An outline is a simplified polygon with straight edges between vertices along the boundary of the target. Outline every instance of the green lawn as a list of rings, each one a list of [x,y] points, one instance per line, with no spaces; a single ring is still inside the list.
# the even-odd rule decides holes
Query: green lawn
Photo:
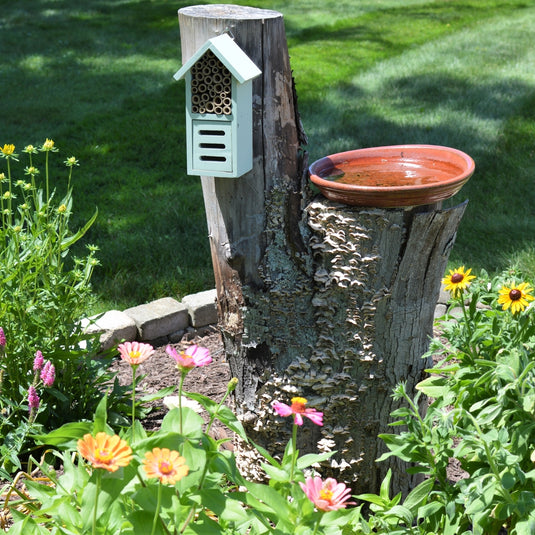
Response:
[[[294,0],[237,2],[283,12],[303,123],[308,135],[311,161],[329,153],[369,146],[408,143],[429,143],[453,146],[469,153],[476,160],[476,173],[454,201],[470,200],[450,262],[495,272],[516,263],[535,279],[535,55],[535,4],[527,0],[383,0]],[[80,225],[98,205],[99,216],[87,239],[100,247],[101,265],[93,276],[101,308],[128,306],[166,295],[181,295],[214,287],[199,179],[185,174],[184,86],[171,78],[180,65],[180,36],[176,11],[189,2],[158,0],[86,0],[79,6],[65,0],[19,0],[3,3],[0,24],[0,143],[39,144],[47,137],[53,138],[61,151],[61,159],[74,154],[81,162],[74,175],[76,219]]]

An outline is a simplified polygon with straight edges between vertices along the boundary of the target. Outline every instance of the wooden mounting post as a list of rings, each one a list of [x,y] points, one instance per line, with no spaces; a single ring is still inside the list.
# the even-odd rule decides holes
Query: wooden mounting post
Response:
[[[426,363],[421,359],[432,331],[433,313],[449,254],[465,205],[444,212],[436,208],[383,210],[342,206],[320,198],[313,201],[306,171],[306,138],[300,126],[282,16],[279,12],[232,5],[202,5],[179,9],[183,64],[210,38],[227,32],[263,73],[253,81],[253,170],[239,178],[201,177],[218,298],[220,328],[232,375],[239,379],[235,407],[252,439],[274,454],[280,453],[289,439],[291,422],[275,417],[270,403],[276,399],[288,403],[293,395],[308,398],[308,405],[324,412],[324,426],[303,425],[297,436],[301,452],[330,448],[339,452],[323,471],[351,484],[355,492],[376,492],[389,466],[394,472],[395,491],[408,491],[413,481],[395,459],[376,466],[375,460],[384,450],[376,434],[388,431],[389,412],[394,408],[390,393],[399,381],[406,380],[410,389],[419,380]],[[262,477],[253,453],[240,443],[236,445],[241,469],[250,477]]]

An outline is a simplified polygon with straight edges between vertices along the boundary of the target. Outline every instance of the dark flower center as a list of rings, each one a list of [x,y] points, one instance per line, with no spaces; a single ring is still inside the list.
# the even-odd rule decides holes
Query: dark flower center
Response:
[[[516,289],[512,289],[509,293],[509,298],[513,301],[519,300],[522,296],[522,294],[520,290]]]
[[[464,279],[464,275],[460,273],[453,273],[451,277],[451,282],[454,283],[459,283]]]

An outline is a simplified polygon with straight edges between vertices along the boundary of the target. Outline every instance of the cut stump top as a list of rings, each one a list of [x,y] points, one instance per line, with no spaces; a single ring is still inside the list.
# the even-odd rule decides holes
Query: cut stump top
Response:
[[[198,5],[181,8],[177,13],[190,17],[214,18],[223,19],[248,19],[252,20],[261,19],[282,17],[281,13],[276,11],[245,6],[222,4],[211,4],[209,5]]]

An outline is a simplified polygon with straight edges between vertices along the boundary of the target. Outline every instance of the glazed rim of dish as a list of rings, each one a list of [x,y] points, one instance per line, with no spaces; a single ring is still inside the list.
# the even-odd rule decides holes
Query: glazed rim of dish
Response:
[[[344,190],[377,191],[387,191],[395,189],[411,190],[426,189],[451,185],[469,178],[474,172],[475,164],[472,158],[460,150],[444,146],[434,145],[395,145],[358,149],[334,154],[324,157],[314,162],[309,168],[311,181],[317,185],[332,189]],[[341,183],[324,178],[338,165],[347,164],[353,161],[367,158],[385,158],[385,163],[399,161],[401,165],[403,161],[431,161],[456,166],[459,171],[450,177],[432,184],[407,184],[392,186],[369,186]]]

